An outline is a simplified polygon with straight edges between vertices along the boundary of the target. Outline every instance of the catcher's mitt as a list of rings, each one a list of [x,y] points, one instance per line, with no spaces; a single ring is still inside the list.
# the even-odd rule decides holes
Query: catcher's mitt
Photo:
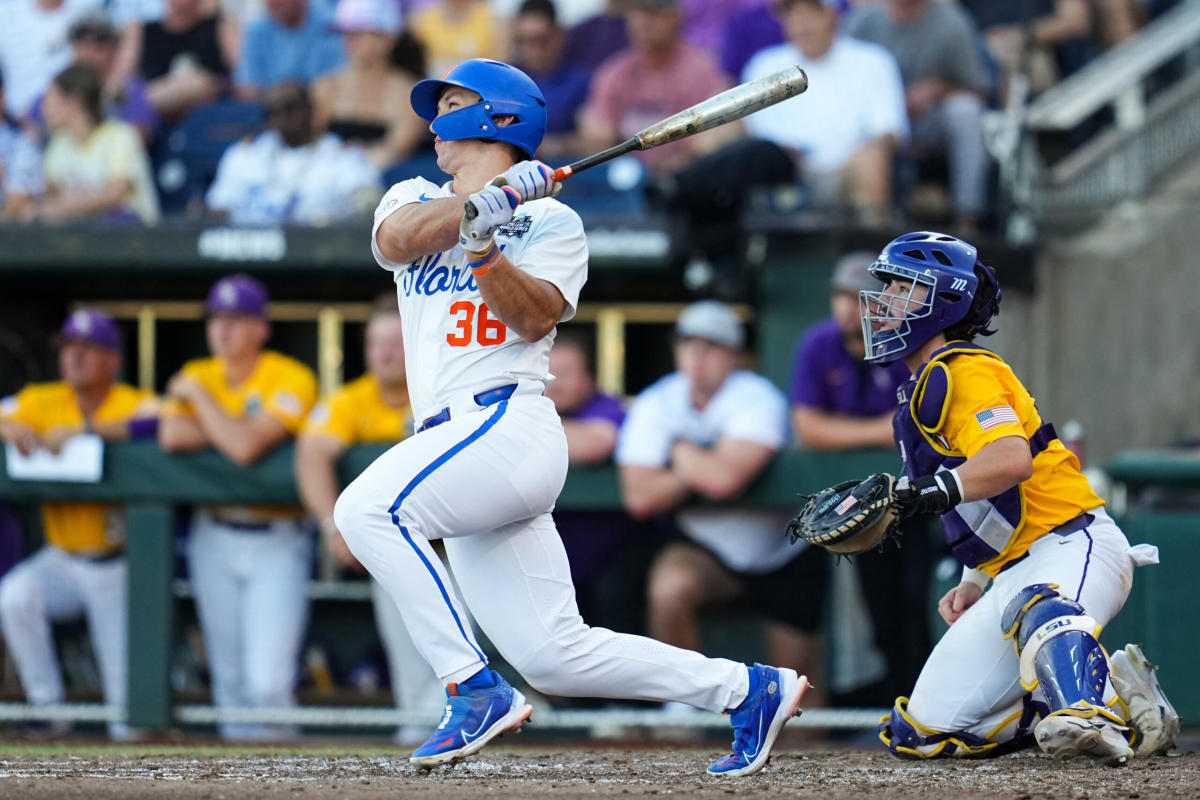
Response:
[[[860,481],[851,480],[843,482],[810,496],[798,515],[787,524],[787,531],[793,543],[800,539],[822,546],[834,553],[845,554],[860,553],[883,543],[886,538],[896,532],[900,515],[895,500],[894,490],[896,479],[887,473],[876,473]]]

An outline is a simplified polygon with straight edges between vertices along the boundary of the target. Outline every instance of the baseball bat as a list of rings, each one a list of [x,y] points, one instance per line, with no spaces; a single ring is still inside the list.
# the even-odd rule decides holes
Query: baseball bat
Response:
[[[749,114],[800,94],[808,88],[807,74],[797,64],[762,78],[736,86],[662,120],[644,129],[622,143],[555,170],[553,174],[554,181],[561,181],[575,174],[631,152],[645,150],[682,139],[742,118]],[[473,220],[478,212],[468,200],[465,210],[466,219]]]
[[[800,94],[807,89],[808,81],[803,69],[795,65],[759,79],[736,86],[662,120],[644,129],[622,143],[558,169],[553,174],[554,180],[561,181],[575,174],[633,151],[642,151],[678,140],[742,118],[749,114]]]

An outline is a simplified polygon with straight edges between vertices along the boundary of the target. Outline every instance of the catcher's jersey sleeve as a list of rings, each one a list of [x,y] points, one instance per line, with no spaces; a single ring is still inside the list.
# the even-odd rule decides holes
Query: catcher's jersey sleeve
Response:
[[[369,373],[347,384],[316,405],[306,420],[302,433],[330,436],[348,447],[358,443],[400,441],[412,432],[411,408],[394,409],[384,403],[377,380]]]
[[[1029,439],[1043,424],[1033,398],[1007,365],[998,359],[962,356],[949,361],[952,383],[945,420],[940,430],[953,449],[969,459],[990,443],[1011,435]],[[1078,458],[1058,440],[1054,441],[1033,459],[1033,475],[1021,485],[1026,507],[1025,524],[1017,541],[1012,542],[1008,552],[1019,554],[1037,537],[1086,510],[1104,505],[1081,472]]]

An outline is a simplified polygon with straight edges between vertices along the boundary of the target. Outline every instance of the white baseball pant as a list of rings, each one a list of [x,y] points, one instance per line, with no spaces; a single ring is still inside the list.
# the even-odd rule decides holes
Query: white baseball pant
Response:
[[[52,636],[52,623],[86,617],[93,650],[96,656],[106,704],[124,708],[127,694],[128,638],[127,564],[124,555],[97,561],[74,555],[53,546],[46,546],[13,568],[0,583],[0,623],[28,701],[31,705],[52,705],[64,702],[64,686]],[[123,721],[107,725],[112,738],[125,738],[129,729]]]
[[[220,708],[286,708],[295,706],[293,693],[309,607],[307,590],[311,572],[315,534],[302,523],[287,519],[273,520],[265,531],[246,531],[227,526],[202,509],[197,510],[187,544],[190,577],[208,657],[214,704]],[[227,739],[264,739],[289,738],[298,734],[294,726],[242,723],[220,723],[217,730]]]
[[[1041,583],[1057,584],[1059,593],[1080,603],[1102,627],[1119,612],[1131,589],[1134,565],[1126,537],[1102,507],[1090,510],[1096,519],[1085,528],[1065,536],[1052,533],[1039,538],[1030,548],[1028,557],[997,576],[982,597],[951,626],[936,645],[919,676],[908,706],[909,715],[923,726],[945,732],[963,731],[1000,742],[1011,738],[1014,716],[1019,716],[1026,691],[1019,682],[1019,659],[1012,640],[1002,638],[1001,618],[1007,604],[1023,587]]]
[[[748,690],[747,667],[734,661],[709,658],[646,638],[586,626],[578,612],[567,557],[549,512],[565,480],[567,459],[565,435],[551,400],[519,391],[511,399],[481,410],[451,405],[452,419],[398,443],[380,457],[340,495],[334,518],[352,552],[392,596],[419,651],[445,684],[465,680],[486,664],[486,658],[465,621],[464,609],[429,541],[444,538],[449,564],[478,625],[500,652],[534,689],[552,694],[684,702],[716,712],[739,705]]]

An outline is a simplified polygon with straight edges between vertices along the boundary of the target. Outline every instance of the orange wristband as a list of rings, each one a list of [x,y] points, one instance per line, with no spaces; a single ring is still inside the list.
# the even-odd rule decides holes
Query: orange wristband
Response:
[[[500,249],[493,243],[491,247],[483,257],[476,261],[469,261],[468,265],[473,275],[477,277],[485,274],[498,264],[502,256]]]

